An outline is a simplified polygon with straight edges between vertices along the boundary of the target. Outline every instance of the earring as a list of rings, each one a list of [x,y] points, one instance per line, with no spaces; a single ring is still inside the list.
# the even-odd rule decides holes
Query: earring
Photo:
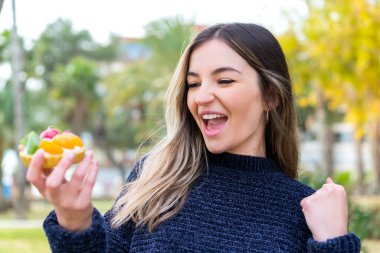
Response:
[[[267,125],[269,122],[269,110],[267,110],[266,113],[265,121]]]

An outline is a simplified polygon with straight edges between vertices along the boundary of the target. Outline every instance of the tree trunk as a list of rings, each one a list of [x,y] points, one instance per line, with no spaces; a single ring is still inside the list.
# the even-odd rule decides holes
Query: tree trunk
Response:
[[[326,124],[325,130],[324,151],[325,152],[323,156],[324,162],[324,166],[326,169],[327,175],[330,176],[334,176],[335,172],[333,164],[333,147],[335,142],[334,135],[331,125]]]
[[[127,174],[126,171],[125,161],[124,157],[121,161],[117,161],[107,140],[107,133],[106,129],[104,125],[105,120],[104,118],[102,119],[97,121],[94,128],[95,136],[96,136],[95,141],[98,146],[104,151],[106,155],[108,160],[119,170],[121,177],[125,182]]]
[[[321,152],[322,156],[321,165],[322,169],[326,172],[328,176],[334,176],[333,157],[333,153],[334,137],[331,126],[327,122],[327,112],[324,99],[322,93],[318,87],[317,89],[317,106],[316,110],[317,121],[319,125],[318,133],[318,138],[321,148]]]
[[[372,164],[375,174],[375,193],[380,193],[380,142],[380,120],[377,120],[372,123],[370,131],[371,151],[372,160]]]
[[[0,0],[0,15],[1,13],[1,12],[3,5],[4,0]]]
[[[79,133],[85,130],[88,121],[89,115],[89,110],[87,101],[82,98],[78,97],[76,98],[75,99],[75,104],[72,110],[68,115],[67,119],[70,123],[70,125],[72,128],[71,130]]]
[[[364,166],[362,150],[363,138],[361,137],[357,138],[355,138],[355,152],[357,155],[356,160],[356,164],[355,164],[358,175],[357,180],[356,186],[357,188],[357,192],[358,194],[362,194],[365,192],[364,175],[365,177]]]
[[[124,182],[126,179],[126,169],[124,165],[124,159],[121,160],[123,161],[116,161],[116,160],[111,149],[110,149],[109,145],[105,145],[107,146],[104,146],[104,150],[106,153],[107,157],[113,164],[118,170],[119,171],[121,176]]]
[[[13,94],[15,129],[15,148],[17,151],[17,144],[24,135],[25,131],[24,121],[23,114],[23,99],[24,89],[22,81],[20,78],[23,67],[22,51],[21,50],[20,43],[17,31],[16,21],[15,0],[12,1],[13,21],[11,47],[11,62],[12,74]],[[27,202],[26,204],[25,192],[26,186],[25,171],[19,159],[18,168],[15,174],[13,198],[14,207],[16,218],[20,219],[24,219],[25,217]]]

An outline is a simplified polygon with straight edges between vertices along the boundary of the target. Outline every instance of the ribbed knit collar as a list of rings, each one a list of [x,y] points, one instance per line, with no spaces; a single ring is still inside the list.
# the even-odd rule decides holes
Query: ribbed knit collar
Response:
[[[275,161],[269,158],[244,155],[239,155],[230,153],[214,154],[210,152],[207,152],[209,166],[216,166],[223,167],[231,169],[245,170],[260,173],[272,171],[277,171],[281,170],[278,165]]]

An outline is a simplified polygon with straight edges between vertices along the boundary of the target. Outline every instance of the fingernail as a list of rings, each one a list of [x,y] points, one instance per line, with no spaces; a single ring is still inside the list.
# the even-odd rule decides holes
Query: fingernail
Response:
[[[36,151],[37,156],[38,155],[43,155],[44,154],[44,150],[40,148]]]
[[[35,156],[39,157],[44,156],[45,152],[42,148],[38,148],[40,149],[37,149],[36,153],[34,153],[34,157]]]
[[[75,156],[75,153],[73,152],[67,152],[67,153],[66,157],[70,160],[73,160]]]

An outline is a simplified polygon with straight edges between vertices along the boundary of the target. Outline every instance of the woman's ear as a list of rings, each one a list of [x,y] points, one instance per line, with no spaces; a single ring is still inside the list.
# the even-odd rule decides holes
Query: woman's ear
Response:
[[[279,101],[277,97],[275,98],[270,98],[272,99],[268,102],[264,102],[264,109],[265,111],[269,111],[273,109],[277,108],[278,104],[279,106]]]

